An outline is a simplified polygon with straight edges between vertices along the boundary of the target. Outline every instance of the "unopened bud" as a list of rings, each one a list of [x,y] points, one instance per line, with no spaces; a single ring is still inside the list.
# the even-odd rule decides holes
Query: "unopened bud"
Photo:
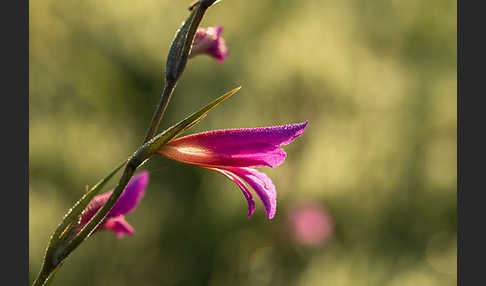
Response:
[[[219,62],[223,62],[228,54],[228,48],[226,47],[224,39],[220,36],[223,28],[222,26],[213,27],[201,28],[197,30],[189,57],[191,58],[197,55],[202,54],[207,54],[214,58]]]

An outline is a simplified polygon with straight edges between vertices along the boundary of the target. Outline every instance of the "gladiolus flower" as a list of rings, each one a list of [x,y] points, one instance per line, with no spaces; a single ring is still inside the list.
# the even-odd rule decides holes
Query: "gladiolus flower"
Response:
[[[220,36],[223,28],[221,25],[216,27],[200,28],[196,31],[191,51],[188,57],[193,57],[200,54],[207,54],[215,58],[218,62],[223,62],[228,54],[228,48],[226,47],[224,39]]]
[[[202,167],[221,173],[239,186],[248,202],[248,218],[253,214],[255,207],[253,197],[245,182],[254,190],[264,206],[265,213],[271,220],[274,216],[276,211],[277,196],[276,189],[271,179],[265,174],[252,168],[268,166],[273,168],[281,164],[286,159],[286,153],[279,147],[289,144],[303,133],[308,121],[297,124],[261,128],[217,130],[195,134],[179,138],[169,142],[157,151],[157,153],[177,161]]]
[[[103,221],[96,230],[104,230],[108,229],[114,231],[118,238],[122,238],[124,234],[134,235],[134,228],[126,222],[124,215],[133,211],[137,206],[144,195],[146,187],[148,183],[149,176],[147,171],[143,171],[130,180],[121,196],[118,199],[118,200]],[[78,227],[78,232],[83,228],[96,213],[106,202],[110,196],[113,190],[94,197],[83,212],[81,216],[80,223]]]

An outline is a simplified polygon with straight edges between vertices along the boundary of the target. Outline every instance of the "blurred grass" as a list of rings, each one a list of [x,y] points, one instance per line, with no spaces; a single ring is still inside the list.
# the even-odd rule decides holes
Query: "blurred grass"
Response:
[[[161,159],[153,160],[147,165],[151,178],[147,193],[137,211],[128,215],[128,221],[135,227],[136,235],[118,241],[112,233],[102,232],[94,236],[71,256],[58,274],[53,285],[363,285],[456,285],[456,263],[456,3],[452,1],[319,1],[245,1],[223,0],[208,11],[202,25],[224,25],[223,35],[230,50],[228,59],[220,65],[205,55],[191,59],[173,97],[162,125],[170,126],[212,99],[239,85],[244,87],[236,96],[214,111],[190,132],[215,129],[265,126],[310,120],[305,134],[285,148],[288,154],[287,162],[277,168],[263,170],[273,179],[279,194],[277,215],[271,222],[265,217],[261,202],[251,220],[246,219],[246,204],[236,186],[224,178],[209,171]],[[82,1],[30,0],[29,136],[30,181],[30,278],[37,274],[49,236],[69,207],[81,196],[85,185],[93,184],[134,151],[142,139],[159,98],[166,55],[175,31],[187,14],[185,1]],[[324,247],[309,249],[291,243],[281,230],[285,225],[284,216],[294,203],[311,198],[326,206],[335,221],[335,235]]]

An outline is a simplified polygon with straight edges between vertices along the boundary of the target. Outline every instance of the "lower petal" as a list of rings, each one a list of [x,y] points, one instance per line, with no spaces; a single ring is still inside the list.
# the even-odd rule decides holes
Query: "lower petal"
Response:
[[[113,230],[116,234],[117,238],[122,238],[124,234],[132,235],[134,234],[134,230],[132,226],[125,220],[124,216],[120,216],[115,218],[111,218],[106,221],[103,226],[103,229],[108,229]]]
[[[234,182],[239,186],[247,200],[249,206],[248,209],[248,217],[249,219],[254,212],[255,208],[255,203],[253,197],[251,193],[247,187],[241,180],[240,178],[239,178],[229,171],[223,169],[215,168],[209,168],[207,169],[213,170],[222,174]]]
[[[268,218],[272,219],[276,212],[277,196],[276,189],[271,179],[265,174],[254,169],[248,168],[226,168],[224,169],[240,177],[245,181],[253,188],[264,205],[264,209]]]

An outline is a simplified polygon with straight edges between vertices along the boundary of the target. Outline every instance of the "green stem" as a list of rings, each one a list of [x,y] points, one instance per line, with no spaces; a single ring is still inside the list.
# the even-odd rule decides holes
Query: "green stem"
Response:
[[[168,104],[172,95],[173,91],[175,87],[175,83],[173,84],[167,81],[163,90],[159,104],[153,115],[152,120],[148,129],[147,130],[143,143],[145,143],[151,139],[156,133],[158,129],[159,125],[166,110]]]
[[[36,279],[33,283],[32,286],[40,286],[44,285],[44,284],[48,278],[50,274],[50,273],[47,272],[44,267],[43,267],[39,273]]]
[[[134,163],[133,156],[128,162],[120,179],[116,187],[105,204],[103,206],[77,235],[63,250],[59,258],[59,262],[63,260],[79,246],[86,238],[90,236],[101,223],[112,208],[120,196],[133,175],[137,167],[142,163]]]
[[[184,70],[190,51],[195,34],[205,12],[216,0],[202,0],[192,5],[190,10],[197,5],[197,10],[193,11],[186,21],[189,26],[189,29],[186,35],[183,44],[177,41],[179,35],[176,35],[176,38],[172,45],[168,56],[167,63],[174,62],[174,66],[169,64],[166,68],[166,74],[165,85],[161,95],[160,101],[154,113],[150,124],[145,136],[143,143],[145,143],[154,137],[157,131],[168,104],[172,96],[173,91],[179,78]]]
[[[77,235],[62,251],[58,257],[57,255],[55,262],[51,261],[47,265],[45,260],[38,275],[32,286],[41,286],[45,284],[51,274],[62,262],[66,258],[93,232],[104,219],[108,213],[113,207],[133,175],[136,169],[145,162],[144,159],[139,158],[146,155],[142,152],[138,152],[130,158],[126,164],[123,174],[119,180],[118,184],[115,189],[101,209],[95,214],[81,231]]]
[[[105,204],[90,220],[86,225],[61,252],[56,261],[54,268],[48,267],[44,263],[37,277],[31,286],[40,286],[45,285],[52,273],[62,261],[66,258],[88,237],[95,231],[107,215],[123,192],[123,191],[133,175],[137,168],[149,159],[153,152],[146,153],[149,146],[145,144],[154,137],[171,98],[178,79],[184,70],[196,30],[203,17],[205,11],[217,0],[200,0],[197,10],[191,13],[189,30],[185,38],[182,47],[182,52],[177,60],[176,77],[166,76],[166,80],[164,88],[162,92],[160,101],[155,111],[141,147],[128,161],[116,187]],[[171,55],[169,52],[169,60]]]

